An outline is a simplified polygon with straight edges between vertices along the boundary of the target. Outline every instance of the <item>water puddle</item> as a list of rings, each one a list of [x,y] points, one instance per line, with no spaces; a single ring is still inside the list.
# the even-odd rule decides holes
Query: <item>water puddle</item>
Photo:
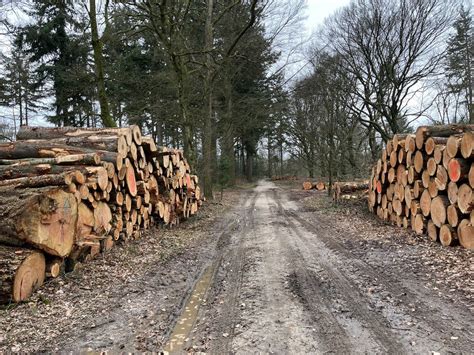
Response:
[[[171,334],[168,342],[163,349],[165,354],[168,353],[182,353],[186,344],[189,339],[190,334],[197,319],[199,308],[206,294],[211,282],[214,272],[214,266],[208,266],[198,281],[195,285],[193,290]]]

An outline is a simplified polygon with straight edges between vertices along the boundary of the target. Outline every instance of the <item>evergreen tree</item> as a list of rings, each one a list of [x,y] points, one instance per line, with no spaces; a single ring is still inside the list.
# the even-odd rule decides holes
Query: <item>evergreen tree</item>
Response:
[[[454,34],[450,36],[448,41],[447,60],[447,66],[446,70],[448,81],[448,89],[450,93],[463,96],[462,103],[466,105],[467,113],[467,119],[470,123],[474,123],[473,89],[474,55],[474,31],[470,11],[461,6],[458,17],[453,26],[455,30]]]
[[[77,90],[71,88],[78,78],[82,80],[90,70],[87,66],[89,46],[85,47],[84,43],[91,43],[84,40],[84,31],[75,34],[74,30],[79,28],[79,23],[74,17],[74,2],[70,0],[53,1],[49,0],[34,1],[30,16],[34,19],[33,23],[22,28],[17,41],[19,47],[24,48],[31,54],[31,60],[39,64],[37,71],[43,80],[52,82],[52,92],[54,96],[54,114],[48,119],[57,125],[79,125],[83,123],[83,103],[81,97],[90,94],[82,92],[78,95]],[[89,108],[86,114],[91,114]],[[72,98],[74,93],[76,97]]]
[[[3,97],[0,97],[0,105],[11,107],[18,109],[20,125],[29,125],[30,112],[36,112],[43,107],[40,100],[43,98],[39,81],[33,69],[34,65],[27,54],[15,45],[12,51],[11,55],[0,54],[0,61],[4,66],[5,70],[4,75],[1,79],[3,86]]]

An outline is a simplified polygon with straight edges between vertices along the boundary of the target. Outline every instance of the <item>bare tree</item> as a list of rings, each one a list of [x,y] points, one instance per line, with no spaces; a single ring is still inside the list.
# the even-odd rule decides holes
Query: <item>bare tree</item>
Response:
[[[444,49],[445,33],[452,23],[455,0],[356,0],[327,21],[326,39],[330,48],[342,57],[341,65],[356,81],[350,106],[352,111],[371,132],[377,132],[385,141],[394,134],[407,129],[409,118],[416,118],[423,114],[424,110],[414,109],[410,104],[424,88],[423,80],[435,74],[439,70]]]

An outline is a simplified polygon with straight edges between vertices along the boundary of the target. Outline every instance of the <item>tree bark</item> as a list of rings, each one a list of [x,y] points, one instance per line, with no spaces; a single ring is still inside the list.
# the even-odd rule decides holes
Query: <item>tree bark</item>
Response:
[[[102,51],[103,47],[102,39],[99,37],[96,13],[96,5],[95,0],[89,0],[90,9],[89,10],[89,14],[91,25],[91,37],[94,56],[95,69],[99,103],[101,108],[101,119],[104,127],[116,127],[116,123],[112,118],[110,114],[109,107],[105,85],[104,63]]]

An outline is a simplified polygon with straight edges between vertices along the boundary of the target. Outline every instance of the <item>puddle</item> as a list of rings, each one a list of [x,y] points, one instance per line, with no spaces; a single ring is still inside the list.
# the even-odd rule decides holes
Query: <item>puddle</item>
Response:
[[[168,342],[163,349],[165,353],[182,353],[186,344],[189,339],[190,334],[197,319],[199,308],[206,294],[211,282],[214,272],[214,266],[208,266],[194,287],[191,294],[171,334]]]

